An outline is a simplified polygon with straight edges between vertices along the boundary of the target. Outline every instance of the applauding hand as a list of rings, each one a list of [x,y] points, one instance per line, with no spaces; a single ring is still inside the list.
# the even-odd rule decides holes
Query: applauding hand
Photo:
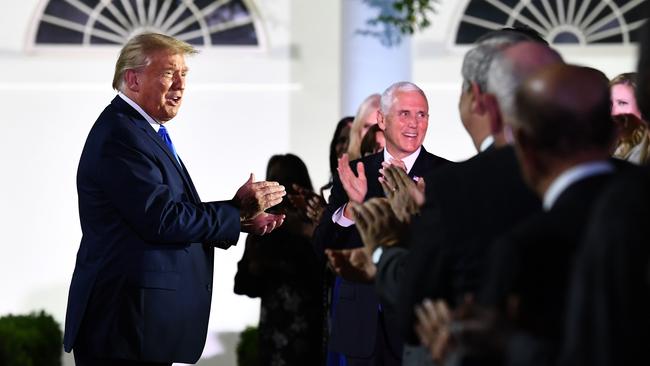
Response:
[[[399,220],[404,223],[410,223],[411,217],[419,212],[420,208],[424,203],[424,199],[425,183],[423,178],[419,178],[416,184],[404,171],[404,170],[394,165],[384,164],[380,172],[382,176],[379,179],[385,194],[388,199],[391,208]]]
[[[246,219],[241,221],[241,231],[256,235],[263,235],[269,233],[284,223],[285,215],[281,214],[273,214],[262,212],[256,216],[252,218]]]
[[[406,225],[399,221],[394,214],[388,201],[386,198],[373,198],[362,204],[353,204],[353,208],[356,226],[359,232],[364,245],[372,252],[379,246],[392,246],[400,243],[403,239],[406,227]]]
[[[337,170],[343,187],[349,199],[349,203],[362,203],[367,193],[367,181],[364,166],[362,162],[356,162],[357,174],[356,176],[350,167],[348,155],[344,153],[341,158],[338,159],[338,165]],[[348,218],[352,218],[351,206],[348,204],[345,209],[344,216]]]
[[[276,205],[282,201],[282,197],[286,195],[285,187],[276,182],[260,181],[262,182],[254,182],[254,176],[252,173],[248,180],[239,188],[232,201],[240,210],[240,218],[242,222],[253,219],[267,209]]]
[[[289,194],[288,197],[292,205],[305,217],[315,224],[319,223],[326,206],[325,200],[319,195],[314,192],[296,184],[292,184],[296,194]]]
[[[372,256],[370,251],[365,247],[360,248],[336,250],[328,249],[325,252],[332,270],[338,275],[347,280],[357,282],[372,282],[376,274],[376,267],[372,261]]]

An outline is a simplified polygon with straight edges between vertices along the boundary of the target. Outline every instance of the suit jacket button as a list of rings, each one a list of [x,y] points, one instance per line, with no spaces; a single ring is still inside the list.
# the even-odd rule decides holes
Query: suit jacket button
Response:
[[[206,290],[209,292],[211,292],[212,288],[212,286],[213,285],[210,284],[206,285]]]

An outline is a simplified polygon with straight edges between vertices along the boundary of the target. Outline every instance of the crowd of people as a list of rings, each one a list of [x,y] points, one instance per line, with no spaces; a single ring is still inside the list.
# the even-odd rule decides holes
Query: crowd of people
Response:
[[[422,145],[429,128],[430,112],[426,95],[415,83],[400,81],[365,99],[354,117],[344,117],[337,123],[330,147],[331,180],[319,190],[313,187],[305,162],[291,153],[270,158],[264,182],[251,175],[230,200],[202,202],[164,124],[176,116],[183,99],[186,73],[185,56],[196,52],[191,45],[161,34],[145,33],[132,38],[123,48],[116,64],[113,87],[119,92],[92,127],[82,153],[77,178],[82,237],[69,293],[64,344],[66,351],[74,350],[76,365],[169,366],[174,362],[195,363],[205,344],[212,294],[215,248],[226,249],[237,242],[240,231],[249,234],[235,280],[235,293],[261,298],[257,363],[262,366],[319,365],[335,366],[446,365],[624,365],[648,362],[645,347],[650,339],[650,278],[648,234],[650,172],[647,167],[650,143],[645,115],[650,113],[649,83],[650,43],[641,43],[638,73],[624,73],[610,81],[599,69],[565,63],[560,53],[532,31],[510,28],[490,32],[480,38],[464,56],[458,108],[461,121],[478,153],[464,162],[452,162],[428,152]]]
[[[459,107],[460,118],[478,153],[466,162],[451,162],[427,152],[422,145],[429,123],[429,104],[423,91],[413,83],[398,82],[364,100],[355,117],[345,117],[338,123],[330,148],[331,181],[317,194],[309,182],[285,181],[269,174],[266,178],[293,187],[288,196],[295,218],[309,228],[300,239],[289,242],[283,226],[267,236],[282,243],[257,259],[274,262],[257,273],[265,290],[254,295],[263,298],[260,325],[260,365],[617,365],[647,360],[643,345],[650,340],[648,317],[641,312],[650,305],[649,251],[641,239],[646,237],[648,170],[642,167],[649,160],[650,136],[642,111],[650,109],[650,98],[636,98],[648,63],[640,62],[639,73],[623,73],[610,81],[600,70],[566,63],[558,52],[532,31],[512,28],[486,33],[464,56]],[[269,318],[281,319],[296,303],[286,300],[274,316],[267,310],[288,284],[296,289],[321,291],[322,304],[309,308],[320,311],[322,322],[314,321],[311,329],[321,332],[308,351],[281,337],[295,329],[295,324],[279,322],[269,328]],[[241,293],[242,276],[252,274],[250,237],[236,277],[235,292]],[[309,264],[304,274],[278,267],[293,261],[289,268]],[[316,297],[316,291],[297,302],[306,305]],[[308,313],[295,316],[296,322]]]

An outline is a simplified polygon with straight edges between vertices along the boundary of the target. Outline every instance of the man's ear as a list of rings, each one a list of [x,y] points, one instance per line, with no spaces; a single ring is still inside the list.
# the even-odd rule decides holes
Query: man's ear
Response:
[[[504,127],[503,120],[499,105],[496,97],[492,94],[485,93],[481,95],[481,103],[485,113],[487,113],[489,118],[491,135],[496,135],[502,132]]]
[[[486,111],[484,99],[484,93],[482,93],[477,83],[472,81],[470,85],[471,95],[471,101],[470,108],[473,114],[482,115],[487,112]]]
[[[129,69],[125,71],[124,78],[126,88],[134,92],[138,92],[140,88],[139,87],[139,81],[138,74],[135,70]]]
[[[378,109],[377,114],[377,120],[379,128],[383,131],[385,131],[386,128],[385,123],[385,119],[382,111]]]

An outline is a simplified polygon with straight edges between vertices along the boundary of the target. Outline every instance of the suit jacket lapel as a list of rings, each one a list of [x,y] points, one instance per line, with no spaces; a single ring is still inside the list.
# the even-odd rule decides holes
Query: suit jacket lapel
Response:
[[[168,147],[149,123],[139,112],[134,109],[120,97],[116,96],[112,102],[116,107],[130,116],[135,125],[139,128],[152,140],[154,144],[158,146],[166,156],[172,163],[180,175],[186,187],[187,191],[189,191],[196,202],[200,202],[198,195],[184,167],[180,165],[179,161],[175,157]]]
[[[422,145],[420,152],[411,169],[408,175],[412,178],[416,176],[421,177],[425,174],[426,166],[426,162],[429,157],[427,152]]]
[[[380,176],[379,171],[384,158],[383,151],[382,152],[372,155],[368,161],[364,166],[366,174],[368,186],[368,193],[366,197],[371,197],[376,196],[380,197],[384,196],[383,188],[382,188],[380,182],[379,184],[378,177]]]

